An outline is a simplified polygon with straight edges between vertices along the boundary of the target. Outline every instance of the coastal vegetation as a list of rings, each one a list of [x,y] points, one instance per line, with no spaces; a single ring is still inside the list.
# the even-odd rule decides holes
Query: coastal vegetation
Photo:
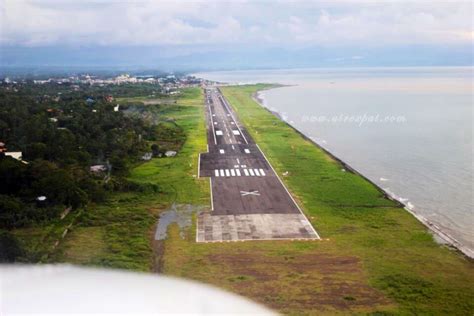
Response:
[[[116,190],[101,185],[104,195],[99,199],[88,198],[62,221],[58,218],[35,222],[1,231],[0,242],[8,247],[10,256],[31,262],[60,262],[143,271],[153,271],[208,283],[255,300],[279,312],[292,315],[337,314],[434,314],[467,315],[474,309],[473,270],[472,262],[454,250],[436,243],[426,228],[396,203],[386,198],[382,192],[359,175],[352,173],[322,150],[255,102],[251,97],[256,91],[272,87],[267,84],[221,88],[247,130],[259,145],[323,239],[319,241],[263,241],[220,243],[196,243],[196,223],[194,215],[191,226],[184,229],[175,224],[168,225],[167,239],[157,242],[154,237],[156,223],[160,216],[173,205],[189,205],[197,208],[210,206],[209,180],[197,177],[198,154],[206,151],[207,144],[203,94],[199,88],[184,89],[174,97],[158,97],[159,102],[144,103],[150,98],[142,94],[128,95],[120,114],[123,121],[132,120],[151,132],[145,137],[146,147],[139,144],[121,155],[125,160],[123,172],[111,171],[112,183],[117,183]],[[179,151],[175,157],[154,158],[148,161],[139,161],[143,152],[152,150],[150,145],[156,145],[160,154],[164,149]],[[53,163],[66,173],[72,168],[82,168],[80,159],[52,161],[43,159],[43,163]],[[23,203],[21,195],[7,194],[11,200],[2,203]],[[66,227],[69,232],[53,247]],[[69,203],[60,202],[61,209]],[[117,112],[106,110],[111,115]]]
[[[197,88],[184,89],[173,105],[160,105],[146,106],[148,114],[161,117],[161,121],[180,128],[175,139],[175,144],[182,144],[177,155],[173,157],[165,157],[138,164],[129,173],[126,180],[144,187],[159,187],[158,191],[132,192],[118,192],[111,195],[105,203],[91,204],[78,223],[60,245],[54,255],[53,261],[145,271],[159,270],[158,263],[163,254],[163,250],[154,249],[154,228],[159,215],[173,204],[209,205],[209,185],[207,180],[197,179],[198,153],[206,150],[205,124],[202,106],[203,98],[201,90]],[[171,137],[169,133],[159,139],[161,144],[169,144]]]
[[[155,106],[147,111],[154,113],[154,120],[150,121],[123,108],[118,111],[110,93],[115,93],[119,97],[128,96],[133,89],[135,96],[140,97],[149,93],[150,85],[133,85],[96,87],[83,84],[76,89],[66,88],[58,84],[45,84],[40,95],[37,85],[26,83],[19,86],[2,86],[0,93],[0,141],[2,145],[0,156],[0,230],[1,260],[9,262],[47,262],[55,251],[59,240],[75,227],[99,217],[103,220],[109,213],[98,215],[103,208],[112,205],[124,205],[128,195],[132,197],[129,205],[137,205],[133,201],[138,195],[157,196],[154,200],[159,200],[159,184],[134,181],[130,171],[140,164],[143,154],[149,152],[159,158],[168,150],[179,151],[186,138],[182,128],[164,115],[168,108]],[[135,222],[151,226],[156,220],[134,213]],[[21,159],[11,157],[8,153],[20,153]],[[145,242],[147,249],[151,248],[146,237]],[[125,229],[127,233],[133,234],[133,229]],[[121,221],[127,218],[125,214],[121,214]],[[138,256],[147,262],[147,256]],[[194,95],[200,95],[195,88]],[[179,110],[179,105],[173,108]]]

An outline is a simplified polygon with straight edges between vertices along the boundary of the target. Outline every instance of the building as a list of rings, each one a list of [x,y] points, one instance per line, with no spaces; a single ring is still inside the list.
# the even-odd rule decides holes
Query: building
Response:
[[[90,166],[90,172],[95,173],[101,173],[107,171],[107,166],[105,165],[94,165]]]
[[[4,152],[4,155],[15,159],[22,162],[22,163],[27,164],[29,163],[23,160],[22,159],[22,152],[6,152],[8,151]]]

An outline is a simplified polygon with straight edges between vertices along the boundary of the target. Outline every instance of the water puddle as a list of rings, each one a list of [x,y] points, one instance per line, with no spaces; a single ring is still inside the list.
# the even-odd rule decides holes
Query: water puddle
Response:
[[[206,207],[187,204],[173,204],[169,209],[160,214],[155,234],[155,240],[163,240],[167,238],[167,231],[169,225],[175,223],[179,226],[181,238],[185,239],[185,233],[186,229],[192,225],[192,220],[193,214],[199,211],[206,209]]]

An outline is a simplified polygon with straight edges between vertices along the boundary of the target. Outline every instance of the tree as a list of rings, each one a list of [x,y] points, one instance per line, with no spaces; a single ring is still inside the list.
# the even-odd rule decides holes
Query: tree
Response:
[[[36,142],[31,144],[27,146],[25,152],[24,151],[25,160],[32,161],[30,160],[40,159],[44,159],[45,155],[47,151],[47,147],[46,144],[40,142]]]
[[[16,227],[21,226],[21,220],[23,213],[23,206],[20,200],[16,198],[10,196],[4,195],[0,195],[0,227],[8,229]]]
[[[6,157],[0,156],[0,194],[15,194],[19,192],[24,185],[26,185],[26,165],[17,160],[10,157]]]
[[[4,263],[8,263],[15,262],[19,256],[23,256],[24,252],[19,243],[17,239],[13,234],[9,232],[4,230],[0,230],[0,262]]]

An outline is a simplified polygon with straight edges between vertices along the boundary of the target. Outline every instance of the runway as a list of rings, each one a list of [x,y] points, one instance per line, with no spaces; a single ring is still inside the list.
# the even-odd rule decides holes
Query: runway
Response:
[[[211,212],[199,214],[197,224],[197,242],[286,239],[319,239],[319,236],[293,199],[261,150],[238,120],[230,105],[217,88],[206,88],[205,94],[208,141],[209,152],[200,154],[199,169],[199,177],[211,177]]]

